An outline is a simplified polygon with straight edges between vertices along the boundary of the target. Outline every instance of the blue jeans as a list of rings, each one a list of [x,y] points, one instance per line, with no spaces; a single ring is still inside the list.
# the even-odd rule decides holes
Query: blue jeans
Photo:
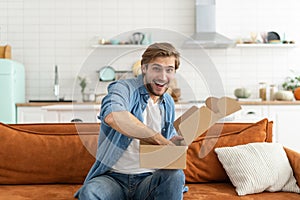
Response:
[[[179,200],[183,199],[183,191],[185,180],[184,174],[182,170],[157,170],[153,173],[131,174],[122,174],[118,173],[110,172],[94,178],[87,182],[81,189],[79,196],[79,200],[147,200],[153,199],[158,200]]]

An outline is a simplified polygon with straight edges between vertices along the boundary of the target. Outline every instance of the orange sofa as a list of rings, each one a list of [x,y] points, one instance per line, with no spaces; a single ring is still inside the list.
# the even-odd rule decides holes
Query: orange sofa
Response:
[[[7,200],[23,200],[46,199],[65,200],[74,199],[73,194],[80,188],[83,181],[94,161],[94,156],[96,151],[99,128],[99,124],[95,123],[71,123],[49,124],[14,124],[8,125],[0,123],[0,199]],[[234,123],[216,124],[203,135],[196,139],[189,147],[187,154],[187,168],[184,170],[189,191],[184,194],[184,199],[200,199],[211,200],[238,199],[245,200],[249,199],[278,200],[286,199],[293,200],[300,199],[300,195],[295,193],[285,192],[265,192],[242,196],[238,196],[234,188],[212,149],[217,147],[237,145],[263,141],[268,142],[272,142],[272,122],[268,122],[266,119],[256,123]],[[294,172],[294,175],[299,186],[300,180],[300,154],[291,150],[285,149]],[[205,156],[200,159],[199,156],[200,150]]]

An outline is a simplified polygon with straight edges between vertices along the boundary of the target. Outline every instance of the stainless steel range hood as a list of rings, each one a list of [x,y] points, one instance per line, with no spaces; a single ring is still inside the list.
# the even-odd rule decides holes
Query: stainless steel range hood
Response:
[[[184,42],[183,47],[184,48],[200,48],[198,47],[207,48],[225,48],[234,47],[236,43],[232,40],[216,32],[216,11],[215,0],[195,0],[196,2],[196,11],[195,9],[196,15],[196,33],[191,36],[191,38]]]

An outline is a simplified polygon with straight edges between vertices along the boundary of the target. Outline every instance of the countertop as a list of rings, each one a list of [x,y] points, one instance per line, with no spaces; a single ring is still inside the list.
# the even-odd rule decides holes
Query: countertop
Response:
[[[274,100],[276,101],[239,101],[240,105],[300,105],[300,101],[280,101]]]
[[[16,103],[16,106],[19,107],[38,107],[42,106],[59,105],[99,105],[98,103],[92,102],[81,102],[83,103],[79,102],[48,102],[50,103],[46,102],[41,103],[39,102],[29,102],[25,103]]]
[[[16,106],[19,107],[31,107],[50,106],[57,105],[69,107],[72,106],[84,106],[82,107],[89,106],[100,106],[100,104],[99,103],[91,102],[54,102],[44,103],[46,102],[40,103],[35,103],[37,102],[31,103],[32,102],[28,103],[17,103]],[[239,101],[240,105],[300,105],[300,101]],[[201,101],[197,102],[179,102],[175,103],[175,105],[180,106],[190,105],[194,104],[195,105],[204,103],[204,101]]]

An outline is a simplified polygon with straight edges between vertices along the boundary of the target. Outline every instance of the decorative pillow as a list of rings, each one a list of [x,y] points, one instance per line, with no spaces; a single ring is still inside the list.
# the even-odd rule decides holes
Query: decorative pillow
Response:
[[[187,166],[184,171],[186,176],[186,181],[195,183],[200,182],[223,181],[230,181],[222,165],[215,154],[214,149],[218,147],[230,146],[234,146],[254,142],[263,142],[267,141],[267,131],[269,123],[267,119],[264,119],[256,123],[251,124],[247,124],[239,123],[239,127],[232,128],[233,124],[235,127],[237,123],[232,123],[216,124],[212,127],[202,136],[199,137],[190,144],[187,153]],[[237,130],[228,132],[227,130]]]
[[[1,148],[0,155],[0,184],[30,184],[53,183],[82,183],[86,176],[95,159],[87,148],[96,149],[97,145],[98,131],[89,132],[91,128],[85,129],[82,125],[78,125],[79,129],[73,124],[58,125],[54,124],[18,125],[12,126],[0,123],[0,144]],[[85,126],[95,126],[99,127],[98,123]],[[40,129],[40,132],[32,130],[35,129]],[[31,131],[26,130],[27,126]]]
[[[295,177],[297,181],[297,184],[300,188],[300,153],[285,147],[284,148],[286,153],[289,160],[289,161],[294,173],[294,177]]]
[[[295,192],[300,194],[300,188],[296,185],[296,180],[293,175],[293,171],[289,163],[289,161],[282,145],[277,143],[251,143],[244,145],[240,145],[233,147],[216,148],[215,151],[217,153],[218,157],[236,190],[239,196],[248,194],[259,193],[265,191],[273,192],[278,191]]]

